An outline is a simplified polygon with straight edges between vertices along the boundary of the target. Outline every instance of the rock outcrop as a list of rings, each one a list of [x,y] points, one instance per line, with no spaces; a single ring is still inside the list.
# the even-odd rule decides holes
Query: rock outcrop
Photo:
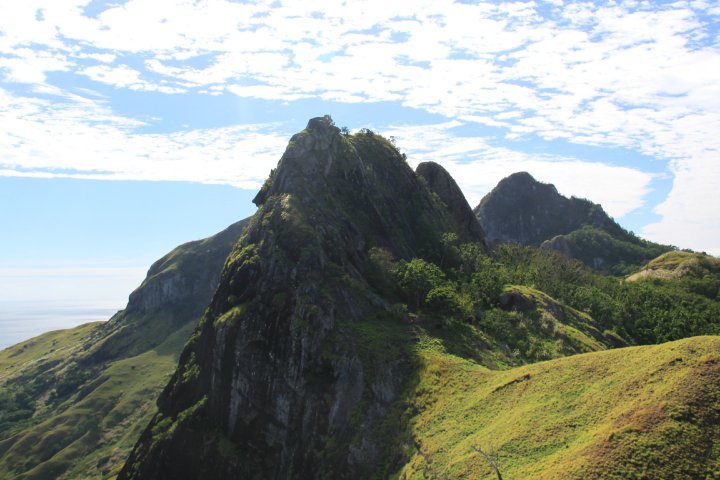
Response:
[[[250,219],[245,219],[232,225],[215,235],[206,239],[189,242],[178,247],[155,262],[150,268],[144,281],[130,296],[126,311],[131,312],[150,313],[178,302],[185,303],[200,303],[200,308],[204,308],[216,289],[219,281],[219,273],[226,257],[248,223]]]
[[[640,265],[673,247],[656,244],[639,238],[624,229],[605,213],[601,206],[590,201],[574,197],[568,198],[560,195],[554,185],[539,182],[526,172],[519,172],[501,180],[495,188],[483,198],[474,211],[491,245],[503,243],[515,243],[552,249],[579,260],[594,269],[616,273],[622,273]]]
[[[458,224],[462,226],[468,233],[472,237],[476,237],[480,242],[485,243],[485,234],[477,218],[468,204],[462,192],[455,181],[445,169],[440,165],[434,162],[421,162],[416,169],[416,173],[426,181],[430,189],[439,196],[440,200],[446,205]]]
[[[254,200],[259,208],[247,230],[227,260],[218,289],[204,317],[182,355],[179,368],[159,400],[159,413],[147,428],[120,475],[120,479],[231,478],[368,478],[393,461],[386,458],[393,437],[384,432],[395,419],[390,413],[415,368],[410,351],[361,338],[372,334],[368,326],[397,320],[382,293],[368,284],[362,273],[371,248],[380,247],[397,258],[430,257],[441,250],[443,233],[458,231],[461,242],[477,241],[476,233],[461,227],[452,212],[414,173],[391,143],[369,131],[343,136],[328,117],[312,119],[305,130],[293,136],[277,167]]]

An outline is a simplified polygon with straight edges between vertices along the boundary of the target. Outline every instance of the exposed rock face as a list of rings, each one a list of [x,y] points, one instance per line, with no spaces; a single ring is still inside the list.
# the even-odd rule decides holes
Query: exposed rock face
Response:
[[[471,236],[475,236],[480,242],[485,243],[485,234],[477,218],[469,206],[462,192],[455,181],[443,167],[434,162],[423,162],[418,165],[415,172],[420,176],[425,179],[430,188],[446,205],[459,225],[461,225]]]
[[[601,228],[612,228],[613,221],[607,216],[600,206],[583,199],[573,197],[569,199],[559,194],[553,185],[539,182],[526,172],[519,172],[501,180],[493,190],[485,196],[474,210],[487,236],[488,241],[493,244],[510,242],[538,246],[543,242],[556,236],[569,233],[585,225],[591,225]]]
[[[249,222],[248,218],[230,226],[221,232],[207,239],[185,243],[154,263],[149,269],[146,279],[130,296],[126,310],[130,312],[150,313],[177,302],[187,303],[193,299],[210,299],[217,286],[222,265],[233,244],[239,239],[240,235]]]
[[[632,265],[641,265],[658,255],[672,248],[643,240],[626,231],[605,213],[601,206],[584,199],[573,197],[569,199],[559,194],[553,185],[539,182],[526,172],[519,172],[501,180],[495,188],[485,196],[474,210],[490,244],[515,243],[557,250],[567,256],[581,261],[592,268],[620,273]]]
[[[474,233],[460,227],[455,217],[406,164],[392,144],[371,132],[342,136],[329,117],[311,119],[306,129],[293,137],[277,168],[255,199],[260,209],[226,263],[219,287],[199,327],[183,353],[178,370],[158,402],[161,411],[146,430],[119,478],[190,478],[368,478],[377,472],[386,453],[396,448],[382,432],[394,403],[408,382],[413,365],[408,353],[392,348],[371,348],[359,338],[366,322],[389,319],[390,307],[361,274],[370,248],[382,247],[397,257],[410,258],[440,249],[444,232],[458,231],[462,241],[478,240]]]
[[[103,326],[101,330],[103,338],[87,361],[91,363],[121,357],[161,343],[166,337],[182,327],[189,321],[197,321],[216,289],[225,259],[247,225],[250,219],[243,219],[215,235],[202,240],[189,242],[179,246],[153,264],[141,285],[131,293],[126,307]]]

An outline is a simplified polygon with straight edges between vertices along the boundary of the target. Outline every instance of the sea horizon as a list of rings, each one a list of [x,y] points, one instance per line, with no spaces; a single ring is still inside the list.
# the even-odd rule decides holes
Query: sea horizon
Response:
[[[59,300],[18,301],[6,300],[0,300],[0,351],[47,332],[71,328],[94,321],[107,321],[118,311],[124,308],[111,301],[97,301],[91,304],[81,301]]]

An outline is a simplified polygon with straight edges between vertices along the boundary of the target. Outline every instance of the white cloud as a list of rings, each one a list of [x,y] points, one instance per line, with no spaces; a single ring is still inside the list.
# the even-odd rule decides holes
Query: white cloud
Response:
[[[480,137],[459,137],[448,131],[458,125],[457,121],[443,124],[390,128],[386,133],[395,137],[399,145],[407,152],[409,160],[414,166],[423,161],[434,161],[443,165],[456,180],[463,191],[469,204],[474,208],[485,194],[489,192],[500,180],[515,172],[527,171],[538,181],[554,184],[560,193],[566,196],[579,196],[601,204],[609,215],[619,218],[644,205],[654,175],[637,169],[594,162],[563,156],[535,155],[489,145]]]
[[[548,140],[561,138],[574,143],[628,148],[671,163],[676,176],[671,194],[657,211],[664,219],[646,230],[654,239],[675,238],[680,218],[689,218],[684,213],[693,204],[689,237],[709,236],[708,245],[720,245],[720,233],[702,229],[698,225],[714,223],[714,204],[697,201],[694,192],[712,192],[720,181],[720,169],[710,167],[720,150],[720,49],[716,29],[708,15],[719,15],[712,2],[455,2],[449,0],[381,2],[380,0],[283,4],[267,0],[247,4],[220,0],[193,2],[189,0],[130,1],[113,5],[93,18],[83,15],[86,0],[31,0],[0,5],[0,68],[8,82],[47,84],[48,73],[62,70],[123,89],[180,93],[194,90],[216,94],[227,91],[242,97],[289,101],[316,97],[341,102],[393,101],[449,117],[505,129],[508,144],[532,134]],[[118,152],[96,146],[89,136],[101,132],[114,142],[128,141],[139,154],[151,150],[154,161],[167,157],[171,145],[185,147],[186,133],[154,137],[133,135],[107,122],[105,128],[80,122],[74,136],[93,146],[88,156],[119,159]],[[27,129],[35,125],[51,137],[61,148],[81,148],[83,143],[64,138],[54,129],[62,123],[32,124],[33,118],[15,115],[18,125],[3,136],[8,146],[31,134]],[[641,201],[645,177],[629,181],[621,190],[624,199],[610,208],[610,199],[602,202],[617,215]],[[213,141],[209,130],[198,133],[209,149]],[[637,178],[617,167],[606,167],[626,179]],[[136,165],[127,167],[128,176],[148,169]],[[149,146],[149,139],[160,144],[159,151]],[[210,157],[225,158],[221,152],[210,151]],[[543,17],[540,6],[553,12]],[[92,162],[72,162],[86,168]],[[20,150],[28,158],[36,153]]]
[[[696,155],[691,162],[676,162],[673,167],[674,178],[672,190],[666,200],[657,207],[657,211],[662,217],[662,221],[646,225],[641,233],[647,238],[672,244],[682,247],[688,246],[720,257],[720,222],[718,222],[718,192],[720,192],[720,179],[717,174],[720,160],[720,151],[707,151],[704,155]]]
[[[140,72],[124,65],[113,67],[102,65],[85,68],[78,73],[80,73],[87,76],[93,80],[103,83],[113,85],[120,88],[129,87],[136,85],[141,85],[145,82],[140,81]]]
[[[243,188],[256,189],[261,185],[271,168],[275,166],[283,151],[287,141],[286,135],[278,133],[276,125],[268,124],[239,125],[214,129],[199,129],[163,135],[134,133],[139,122],[115,115],[99,101],[76,96],[62,101],[54,102],[12,96],[0,89],[0,123],[8,126],[0,132],[0,175],[85,178],[124,180],[170,180],[228,184]]]

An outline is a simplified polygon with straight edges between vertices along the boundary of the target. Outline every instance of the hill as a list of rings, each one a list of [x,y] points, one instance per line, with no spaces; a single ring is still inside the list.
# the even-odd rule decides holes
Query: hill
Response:
[[[594,269],[617,274],[629,272],[673,247],[653,243],[639,238],[624,229],[605,213],[601,206],[577,197],[567,198],[559,194],[553,185],[539,182],[526,172],[519,172],[501,180],[495,188],[483,198],[474,211],[487,235],[488,242],[495,245],[510,242],[556,250],[571,258],[576,258]]]
[[[0,478],[31,479],[43,480],[51,478],[104,478],[117,472],[145,426],[156,411],[155,400],[175,369],[180,351],[205,308],[218,282],[219,273],[226,257],[248,222],[241,221],[212,237],[180,246],[153,264],[141,286],[131,294],[126,309],[119,312],[108,321],[83,325],[69,330],[46,333],[0,352]]]
[[[464,478],[491,474],[486,461],[462,438],[474,438],[480,446],[510,452],[509,472],[545,478],[574,478],[599,472],[619,478],[653,472],[670,479],[678,471],[713,472],[717,464],[717,390],[703,382],[689,384],[694,379],[716,380],[717,339],[696,339],[686,344],[604,352],[610,348],[646,340],[638,319],[621,311],[626,287],[619,279],[601,276],[553,251],[516,246],[499,248],[494,258],[488,255],[482,230],[466,220],[465,209],[441,166],[427,165],[413,173],[390,142],[368,130],[343,135],[329,117],[311,119],[306,129],[294,136],[275,170],[257,196],[258,211],[228,259],[212,302],[181,356],[179,366],[158,402],[159,410],[142,435],[118,478],[123,479],[206,478]],[[677,446],[689,449],[677,458],[680,470],[656,460],[676,454]],[[662,443],[666,432],[683,438]],[[618,448],[600,441],[617,439]],[[498,440],[487,447],[485,438]]]
[[[710,257],[675,250],[649,262],[635,282],[602,273],[553,249],[499,242],[490,251],[486,235],[453,179],[441,166],[427,161],[413,172],[391,142],[369,130],[344,133],[327,116],[313,119],[293,139],[256,198],[257,214],[208,239],[183,245],[155,263],[125,308],[109,321],[42,335],[0,353],[0,477],[19,478],[385,478],[494,478],[490,460],[497,453],[504,478],[715,478],[718,468],[718,337],[699,337],[661,345],[621,348],[720,333],[717,263]],[[577,201],[570,217],[582,219],[566,237],[593,227],[610,237],[614,227],[583,211],[584,201]]]
[[[651,261],[640,271],[628,276],[627,281],[635,281],[643,279],[684,283],[688,285],[694,284],[694,289],[706,292],[709,296],[717,298],[717,293],[720,288],[720,259],[701,253],[685,251],[673,251],[661,255]]]
[[[421,344],[422,367],[416,388],[407,401],[406,412],[413,412],[405,446],[412,454],[395,478],[442,478],[446,479],[495,478],[494,471],[482,452],[498,459],[499,467],[504,478],[541,479],[686,479],[717,478],[720,466],[720,337],[696,337],[661,345],[619,349],[573,356],[502,371],[493,371],[449,354],[437,345]]]

